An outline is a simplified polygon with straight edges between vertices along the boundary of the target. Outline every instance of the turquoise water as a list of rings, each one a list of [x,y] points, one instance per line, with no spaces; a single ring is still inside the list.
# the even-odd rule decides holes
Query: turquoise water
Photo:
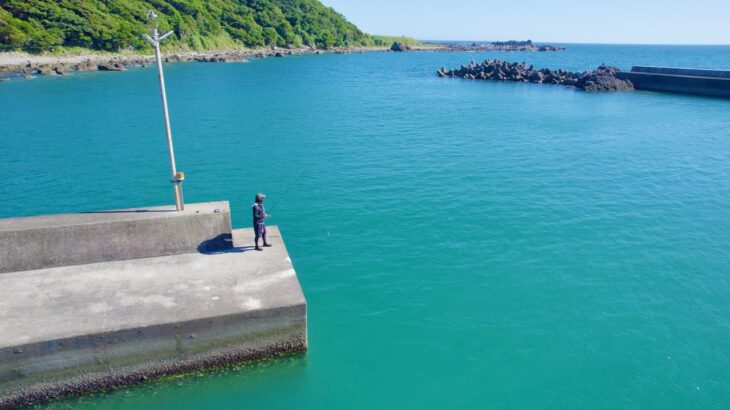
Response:
[[[501,54],[439,53],[330,55],[258,60],[243,64],[177,64],[166,67],[178,166],[186,172],[185,193],[187,202],[230,199],[236,226],[247,226],[254,193],[267,192],[271,207],[294,181],[292,190],[273,210],[272,222],[281,228],[309,303],[309,354],[223,372],[210,372],[49,405],[51,409],[308,408],[726,408],[730,397],[730,100],[647,93],[590,95],[562,87],[439,79],[433,74],[440,66],[455,67],[472,59],[497,57],[555,68],[586,70],[605,62],[624,68],[637,64],[730,68],[730,47],[572,46],[564,53]],[[151,68],[118,73],[83,73],[70,77],[1,83],[0,212],[1,217],[166,204],[172,200],[155,73]]]

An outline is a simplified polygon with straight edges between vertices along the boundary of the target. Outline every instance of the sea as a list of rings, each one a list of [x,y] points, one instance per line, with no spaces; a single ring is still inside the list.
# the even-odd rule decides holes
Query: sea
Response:
[[[255,193],[266,193],[272,224],[279,225],[308,302],[308,352],[226,369],[193,373],[136,386],[37,406],[46,409],[427,409],[460,408],[557,409],[719,409],[730,407],[730,100],[649,92],[590,94],[560,86],[438,78],[435,71],[493,58],[582,72],[606,63],[628,71],[633,64],[730,69],[730,46],[566,45],[565,52],[438,52],[333,54],[261,59],[227,64],[179,63],[165,66],[177,166],[185,173],[184,194],[187,202],[230,200],[234,227],[248,227]],[[150,66],[116,73],[94,72],[0,83],[0,218],[173,204],[157,74]]]

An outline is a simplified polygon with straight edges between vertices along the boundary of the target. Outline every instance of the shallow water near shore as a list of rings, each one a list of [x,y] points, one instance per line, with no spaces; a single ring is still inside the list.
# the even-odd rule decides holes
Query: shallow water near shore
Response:
[[[593,95],[558,86],[486,82],[437,78],[434,71],[488,58],[525,61],[536,66],[581,71],[606,63],[628,70],[633,64],[730,68],[730,47],[567,45],[569,51],[552,53],[376,53],[292,57],[225,64],[175,63],[165,67],[178,168],[186,173],[185,196],[188,202],[230,199],[235,227],[248,226],[254,193],[266,192],[273,223],[280,227],[308,301],[310,350],[307,355],[234,370],[203,373],[42,406],[50,409],[311,408],[453,408],[457,407],[564,408],[724,408],[730,396],[730,100],[642,92]],[[0,217],[148,206],[171,203],[172,196],[155,70],[148,68],[118,73],[82,72],[69,77],[0,83],[0,104],[3,108],[0,151]]]

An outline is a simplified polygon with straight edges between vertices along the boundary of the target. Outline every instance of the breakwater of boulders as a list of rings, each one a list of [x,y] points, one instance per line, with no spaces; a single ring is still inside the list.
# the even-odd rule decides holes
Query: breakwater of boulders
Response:
[[[634,86],[630,81],[617,78],[617,74],[621,71],[614,67],[603,65],[594,70],[585,72],[573,72],[562,70],[553,70],[546,68],[537,69],[533,66],[525,63],[520,63],[497,60],[487,60],[481,63],[473,62],[454,70],[441,69],[436,72],[439,77],[455,77],[474,80],[488,80],[535,83],[540,84],[552,84],[573,87],[590,92],[605,92],[634,91]]]

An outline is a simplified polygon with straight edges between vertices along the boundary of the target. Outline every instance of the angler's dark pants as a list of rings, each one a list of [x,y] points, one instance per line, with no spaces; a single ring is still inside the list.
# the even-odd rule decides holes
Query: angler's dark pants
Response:
[[[261,222],[263,223],[254,223],[253,226],[256,240],[266,235],[266,228],[265,223]]]

